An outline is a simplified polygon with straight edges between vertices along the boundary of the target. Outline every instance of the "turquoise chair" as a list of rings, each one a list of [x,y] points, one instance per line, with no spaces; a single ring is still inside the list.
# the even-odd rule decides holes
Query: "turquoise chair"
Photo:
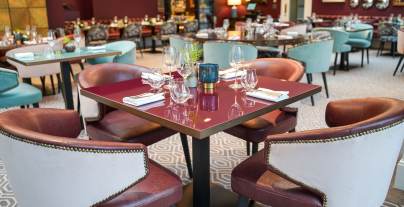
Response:
[[[338,56],[339,52],[341,55],[341,62],[346,61],[347,63],[346,65],[348,69],[349,67],[349,52],[352,50],[351,45],[345,44],[348,42],[349,38],[349,33],[346,32],[341,30],[330,28],[316,28],[315,27],[314,32],[319,31],[324,31],[329,32],[333,40],[334,40],[333,51],[335,53],[334,68],[333,73],[335,76],[336,72]]]
[[[203,51],[204,63],[213,63],[218,64],[220,69],[226,68],[230,68],[229,59],[229,54],[231,50],[231,48],[235,45],[239,45],[241,46],[245,56],[245,61],[254,60],[256,59],[258,54],[257,49],[257,48],[252,45],[248,44],[233,42],[229,42],[214,41],[210,42],[205,42],[203,45]]]
[[[321,73],[323,80],[327,98],[329,98],[328,87],[326,77],[326,72],[329,71],[330,65],[330,61],[332,57],[333,47],[333,40],[326,40],[328,41],[315,42],[302,45],[292,48],[288,50],[288,56],[289,58],[297,60],[301,62],[305,65],[305,70],[307,78],[309,84],[311,84],[313,80],[312,75],[314,73]],[[314,99],[315,98],[311,97],[311,102],[314,107]]]
[[[99,57],[101,58],[88,59],[87,62],[93,65],[97,64],[110,63],[115,62],[113,63],[131,64],[135,64],[136,58],[135,53],[136,49],[136,45],[134,42],[130,41],[118,41],[110,43],[109,43],[105,45],[106,49],[119,51],[122,53],[121,54],[117,56]]]
[[[39,103],[42,99],[42,94],[40,90],[28,84],[24,83],[19,83],[18,78],[18,73],[12,70],[0,68],[0,108],[5,108],[19,106],[23,107],[28,106],[32,104],[35,108],[39,107]]]
[[[351,27],[355,30],[360,30],[356,32],[349,32],[349,39],[347,43],[348,44],[352,46],[353,48],[357,48],[361,50],[362,55],[361,60],[361,67],[363,67],[364,53],[365,49],[367,53],[367,62],[369,65],[369,48],[370,48],[372,44],[373,34],[373,26],[369,24],[358,23],[356,24],[352,24]]]
[[[170,46],[175,48],[177,50],[175,51],[180,51],[184,50],[185,45],[188,43],[192,43],[192,40],[181,37],[177,35],[173,35],[169,37],[169,42]]]

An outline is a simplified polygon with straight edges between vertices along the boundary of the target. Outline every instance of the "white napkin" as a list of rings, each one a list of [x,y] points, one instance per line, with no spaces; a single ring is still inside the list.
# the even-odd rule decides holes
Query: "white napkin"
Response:
[[[88,45],[87,50],[105,50],[106,48],[106,46],[105,45],[102,45],[98,46],[89,46]]]
[[[288,93],[289,95],[289,91],[274,91],[270,89],[263,88],[259,88],[255,90],[250,92],[245,93],[247,94],[247,95],[255,98],[262,99],[275,102],[278,102],[286,99],[289,98]]]
[[[231,69],[221,70],[220,69],[219,74],[220,78],[225,79],[230,79],[238,77],[242,75],[245,71],[241,71],[234,68],[229,68]]]
[[[209,36],[208,35],[210,34],[206,33],[198,33],[197,32],[196,37],[201,38],[208,38]]]
[[[156,80],[160,80],[162,78],[166,79],[170,76],[166,75],[160,76],[161,75],[146,72],[142,72],[141,77],[142,79],[149,80],[147,79]]]
[[[293,37],[289,35],[278,35],[278,39],[283,40],[289,39],[293,39]]]
[[[136,106],[139,106],[160,101],[165,99],[164,93],[156,93],[158,94],[150,93],[142,93],[144,94],[136,95],[137,96],[124,97],[123,100],[124,103]]]
[[[231,36],[227,38],[230,40],[240,40],[240,36]]]
[[[21,53],[15,53],[14,56],[15,58],[22,59],[34,59],[34,53],[32,52],[25,52]]]
[[[290,31],[285,33],[289,36],[294,36],[292,37],[297,36],[300,34],[297,32]]]

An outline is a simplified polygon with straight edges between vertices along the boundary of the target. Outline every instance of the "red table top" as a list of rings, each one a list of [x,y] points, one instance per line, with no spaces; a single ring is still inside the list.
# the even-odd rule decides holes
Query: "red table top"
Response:
[[[180,132],[198,138],[204,138],[259,116],[303,99],[321,91],[321,86],[293,82],[283,81],[267,77],[259,77],[258,87],[268,88],[274,90],[289,91],[289,98],[277,103],[258,99],[246,96],[241,90],[236,91],[228,87],[234,81],[222,81],[216,85],[214,93],[204,93],[202,88],[190,89],[195,98],[188,100],[187,104],[183,105],[176,104],[170,98],[169,93],[166,89],[166,100],[149,104],[140,107],[136,107],[128,104],[124,104],[122,100],[124,97],[137,95],[150,91],[150,86],[142,84],[140,79],[136,79],[105,85],[83,89],[81,94],[99,102],[122,110]]]

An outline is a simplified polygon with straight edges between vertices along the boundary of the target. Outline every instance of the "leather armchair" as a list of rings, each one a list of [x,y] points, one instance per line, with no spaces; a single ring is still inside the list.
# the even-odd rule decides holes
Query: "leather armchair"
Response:
[[[330,102],[327,107],[325,118],[329,128],[270,136],[265,141],[265,148],[236,167],[232,173],[232,190],[240,195],[239,206],[246,206],[250,199],[275,207],[289,207],[293,206],[306,207],[318,207],[322,206],[335,207],[355,207],[360,206],[375,207],[382,206],[385,199],[394,170],[400,156],[403,141],[404,123],[404,101],[386,98],[365,98]]]
[[[137,206],[146,207],[175,205],[181,198],[182,192],[181,179],[147,157],[147,148],[141,144],[81,140],[76,138],[81,132],[79,115],[73,111],[54,109],[26,109],[24,110],[11,110],[0,114],[0,155],[5,163],[9,179],[18,202],[19,206],[67,207],[74,206]]]
[[[124,142],[137,143],[141,143],[147,146],[169,137],[177,133],[176,131],[163,127],[156,123],[151,122],[126,112],[120,110],[116,110],[112,108],[96,102],[79,94],[81,107],[81,112],[86,124],[85,128],[91,140],[98,140]],[[79,92],[80,94],[80,88],[85,88],[138,78],[141,78],[141,73],[149,71],[148,68],[136,65],[130,65],[113,63],[90,66],[79,74],[78,78]],[[192,177],[192,168],[187,138],[186,134],[180,134],[181,140],[190,177]]]
[[[284,133],[294,131],[297,123],[297,109],[286,108],[274,111],[243,123],[232,128],[225,130],[225,132],[242,139],[246,140],[247,150],[247,155],[250,155],[250,143],[252,143],[252,154],[256,153],[258,150],[258,144],[263,141],[268,135],[273,134]],[[258,75],[271,77],[288,81],[299,81],[302,77],[304,73],[304,69],[302,65],[296,61],[282,58],[264,58],[250,61],[251,67],[256,69]]]

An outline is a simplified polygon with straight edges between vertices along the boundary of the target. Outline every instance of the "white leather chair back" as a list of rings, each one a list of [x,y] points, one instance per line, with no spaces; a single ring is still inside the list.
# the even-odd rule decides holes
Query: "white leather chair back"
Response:
[[[18,71],[20,77],[23,78],[37,77],[50,75],[59,73],[61,72],[60,63],[55,63],[39,65],[31,66],[25,66],[23,65],[8,59],[7,61],[12,65],[16,67]],[[41,53],[46,49],[44,48],[50,47],[46,44],[38,44],[40,45],[26,46],[22,47],[11,50],[6,53],[7,56],[13,56],[13,54],[18,53],[28,52]],[[59,43],[58,43],[55,47],[61,47]]]
[[[385,127],[342,137],[336,137],[317,141],[283,142],[275,142],[271,143],[267,161],[269,165],[278,170],[290,178],[303,184],[307,187],[325,194],[328,207],[356,207],[360,206],[373,207],[380,207],[384,202],[400,151],[403,142],[404,132],[404,124],[400,122]],[[309,134],[321,133],[313,131]],[[303,136],[296,133],[296,137]]]
[[[398,53],[404,55],[404,30],[402,29],[403,30],[398,30],[397,34],[398,36],[397,45],[397,49]]]
[[[86,207],[91,206],[119,193],[128,187],[134,184],[147,175],[147,156],[144,148],[124,150],[96,149],[89,149],[66,145],[62,146],[32,142],[19,137],[14,137],[0,131],[0,157],[4,160],[8,177],[19,206],[24,207],[34,206],[49,207]],[[81,140],[84,146],[86,142],[92,142],[94,141]],[[55,141],[61,138],[55,137]]]
[[[286,28],[280,31],[280,34],[283,35],[287,35],[288,32],[296,32],[300,35],[305,35],[307,32],[307,24],[299,24],[288,28]]]

